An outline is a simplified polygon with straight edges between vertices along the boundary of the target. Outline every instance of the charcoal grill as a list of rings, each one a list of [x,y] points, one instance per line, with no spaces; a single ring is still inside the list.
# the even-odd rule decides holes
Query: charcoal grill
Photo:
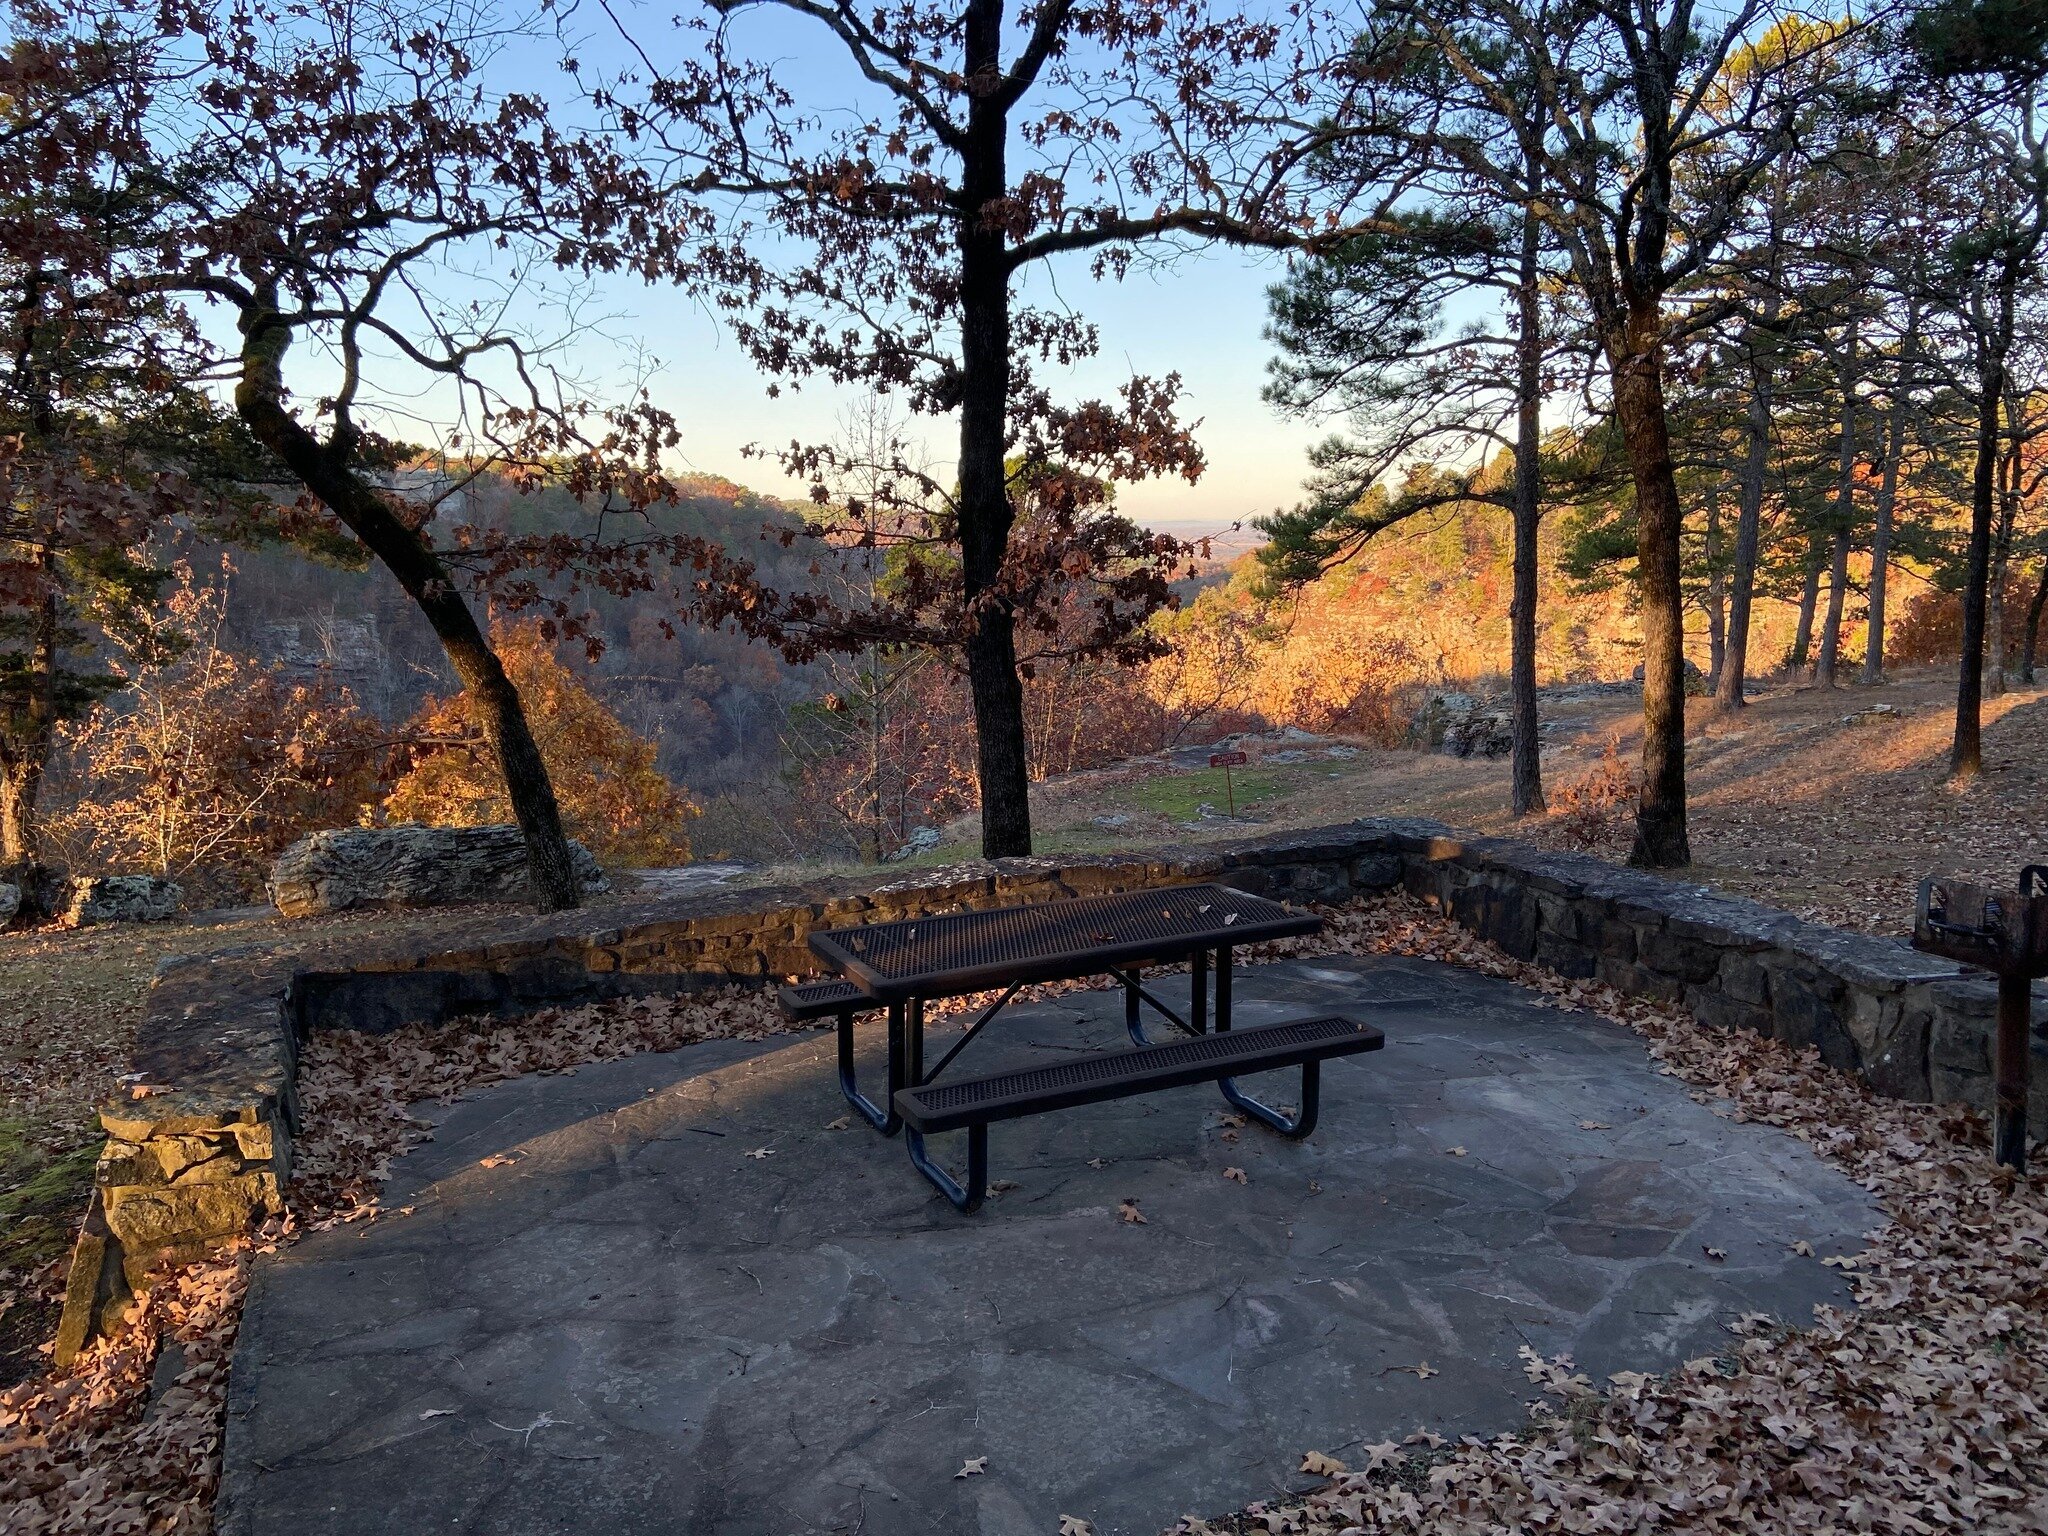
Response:
[[[2032,981],[2048,974],[2048,864],[2023,867],[2016,892],[1945,877],[1929,877],[1921,882],[1916,905],[1913,947],[1994,972],[1998,979],[1998,1004],[1994,1061],[1994,1155],[1999,1162],[2023,1171],[2026,1159]]]

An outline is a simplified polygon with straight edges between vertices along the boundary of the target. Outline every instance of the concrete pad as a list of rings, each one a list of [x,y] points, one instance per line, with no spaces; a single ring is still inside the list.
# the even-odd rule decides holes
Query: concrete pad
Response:
[[[316,1236],[263,1263],[253,1283],[233,1368],[220,1524],[225,1536],[415,1536],[425,1532],[785,1535],[802,1532],[1048,1534],[1064,1512],[1118,1536],[1302,1487],[1299,1458],[1431,1428],[1449,1436],[1513,1428],[1533,1395],[1516,1352],[1569,1353],[1596,1378],[1726,1350],[1728,1321],[1756,1310],[1799,1324],[1849,1290],[1818,1258],[1855,1249],[1881,1217],[1868,1197],[1787,1135],[1718,1117],[1650,1065],[1639,1039],[1606,1022],[1542,1007],[1515,986],[1425,961],[1329,956],[1239,973],[1240,1023],[1337,1009],[1382,1025],[1386,1050],[1326,1065],[1322,1127],[1300,1145],[1236,1124],[1213,1087],[1195,1087],[994,1128],[993,1175],[1017,1183],[973,1217],[958,1216],[913,1172],[899,1142],[844,1128],[829,1035],[715,1043],[496,1086],[434,1114],[437,1136],[396,1163],[389,1194],[414,1212]],[[1120,996],[1090,993],[1014,1010],[969,1048],[959,1071],[1039,1063],[1122,1042]],[[1291,1102],[1291,1072],[1255,1085],[1272,1102]],[[955,1478],[966,1459],[986,1456],[985,1475]],[[1128,1197],[1147,1223],[1117,1218]]]

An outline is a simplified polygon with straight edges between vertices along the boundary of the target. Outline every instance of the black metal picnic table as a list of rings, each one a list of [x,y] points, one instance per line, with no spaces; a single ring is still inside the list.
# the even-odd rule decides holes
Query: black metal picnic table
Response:
[[[980,1203],[986,1180],[988,1122],[1198,1081],[1216,1080],[1227,1101],[1284,1136],[1305,1137],[1315,1124],[1320,1060],[1379,1046],[1379,1031],[1346,1018],[1303,1019],[1228,1036],[1231,1026],[1233,951],[1248,944],[1319,932],[1321,918],[1230,887],[1208,883],[960,912],[812,933],[810,949],[843,979],[783,988],[783,1005],[794,1017],[838,1016],[840,1088],[854,1108],[884,1136],[904,1130],[911,1160],[956,1206],[969,1211]],[[1103,975],[1122,983],[1131,1050],[1099,1053],[1059,1065],[937,1085],[937,1079],[1025,985]],[[860,1091],[853,1059],[853,1015],[880,1008],[888,1015],[888,1091],[879,1106]],[[999,992],[929,1071],[925,1065],[924,1014],[928,1002],[990,991]],[[1293,1115],[1283,1114],[1238,1089],[1231,1076],[1297,1064],[1303,1068],[1303,1103]],[[926,1153],[925,1134],[957,1127],[970,1131],[967,1182],[957,1181]],[[1143,969],[1184,962],[1191,968],[1187,1012],[1177,1011],[1143,983]],[[1149,1006],[1190,1039],[1161,1044],[1148,1038],[1141,1013]]]

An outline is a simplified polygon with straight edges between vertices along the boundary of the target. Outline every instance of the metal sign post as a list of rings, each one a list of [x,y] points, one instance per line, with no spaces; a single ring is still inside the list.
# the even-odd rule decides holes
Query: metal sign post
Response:
[[[1211,767],[1221,767],[1225,770],[1227,796],[1229,804],[1229,815],[1235,820],[1234,785],[1230,771],[1232,767],[1247,764],[1248,755],[1241,749],[1211,753],[1208,761]]]

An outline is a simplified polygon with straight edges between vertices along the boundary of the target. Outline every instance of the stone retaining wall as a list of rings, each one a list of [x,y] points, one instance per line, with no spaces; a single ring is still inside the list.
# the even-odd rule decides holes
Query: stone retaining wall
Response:
[[[512,921],[437,917],[434,935],[365,948],[344,942],[249,948],[166,962],[151,985],[128,1095],[101,1108],[110,1140],[98,1168],[96,1202],[106,1233],[74,1266],[59,1356],[68,1355],[154,1266],[201,1252],[280,1206],[298,1120],[294,1086],[297,1040],[315,1028],[386,1029],[469,1014],[512,1014],[545,1005],[809,974],[814,967],[804,940],[811,928],[1208,879],[1296,902],[1335,902],[1404,885],[1514,955],[1636,995],[1683,1003],[1708,1025],[1749,1028],[1819,1050],[1824,1059],[1891,1097],[1988,1104],[1995,984],[1896,941],[1842,933],[1754,903],[1580,856],[1548,853],[1502,839],[1461,839],[1433,822],[1366,820],[1313,832],[1129,855],[975,863],[891,883],[833,880],[806,887],[731,890]],[[2036,1072],[2031,1115],[2048,1126],[2048,1073]],[[2048,1053],[2048,1002],[2036,1000],[2035,1055]]]

